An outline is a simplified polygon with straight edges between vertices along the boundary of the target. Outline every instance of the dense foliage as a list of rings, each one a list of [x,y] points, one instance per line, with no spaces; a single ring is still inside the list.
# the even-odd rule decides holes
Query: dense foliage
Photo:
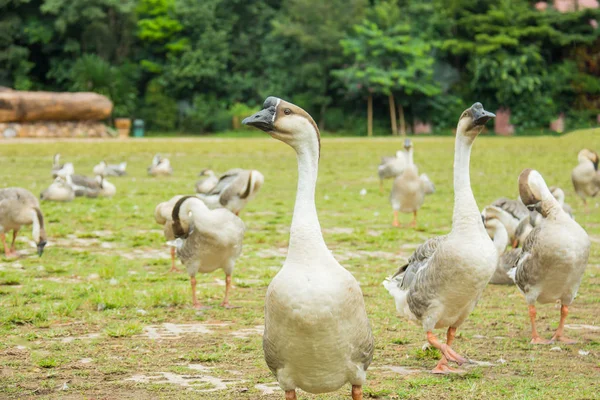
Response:
[[[24,90],[95,91],[109,96],[115,103],[114,115],[145,118],[150,129],[162,131],[212,132],[238,127],[240,118],[258,107],[267,95],[277,95],[304,106],[324,129],[359,134],[367,133],[367,115],[372,112],[375,132],[388,133],[408,128],[416,121],[430,121],[438,130],[452,127],[459,112],[477,99],[491,109],[510,108],[517,132],[546,126],[561,113],[565,113],[569,127],[593,125],[600,108],[600,10],[578,10],[562,14],[550,7],[540,12],[532,1],[518,0],[328,0],[255,0],[0,0],[0,85]]]

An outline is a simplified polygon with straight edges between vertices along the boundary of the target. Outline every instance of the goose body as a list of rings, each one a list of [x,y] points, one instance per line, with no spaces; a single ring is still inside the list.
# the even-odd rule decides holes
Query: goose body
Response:
[[[552,195],[541,175],[536,171],[528,169],[522,172],[519,178],[519,190],[526,205],[539,206],[545,219],[528,236],[523,246],[521,254],[510,273],[518,287],[524,294],[528,305],[532,326],[532,343],[547,343],[538,335],[535,325],[535,303],[551,303],[561,300],[561,322],[552,340],[571,342],[562,335],[568,307],[575,298],[588,260],[590,248],[590,239],[581,226],[565,213],[559,203]]]
[[[75,197],[75,193],[71,185],[70,186],[64,178],[57,177],[51,185],[40,194],[40,200],[51,201],[68,202],[73,200]]]
[[[169,159],[163,157],[158,154],[153,157],[153,160],[151,166],[147,168],[148,174],[152,176],[168,176],[172,175],[173,171]]]
[[[576,193],[583,201],[587,212],[587,198],[596,196],[600,190],[600,176],[598,169],[599,158],[597,153],[588,149],[582,149],[578,154],[578,164],[572,171],[571,176],[573,185]]]
[[[101,176],[97,176],[94,178],[87,177],[82,175],[73,175],[67,177],[67,183],[71,185],[75,193],[75,197],[81,197],[83,196],[91,198],[102,197],[113,197],[116,193],[116,188],[117,187]]]
[[[207,194],[199,193],[197,195],[210,209],[225,208],[238,215],[245,206],[257,193],[264,182],[264,177],[258,170],[247,170],[236,168],[225,172],[219,179],[216,185]]]
[[[299,107],[275,97],[268,97],[261,111],[242,122],[267,132],[273,137],[287,143],[296,151],[298,159],[298,185],[291,229],[288,255],[283,266],[268,287],[265,304],[265,329],[263,339],[263,347],[266,362],[286,394],[286,399],[296,399],[296,389],[300,388],[311,393],[322,393],[334,391],[349,382],[352,386],[352,399],[362,399],[362,386],[366,381],[366,370],[372,359],[374,344],[369,321],[367,317],[361,289],[355,278],[334,259],[323,239],[314,200],[320,150],[319,130],[311,116]]]
[[[213,190],[218,183],[219,179],[212,170],[208,169],[204,169],[199,175],[202,179],[198,180],[195,185],[196,193],[203,194],[208,194],[212,190]]]
[[[108,164],[104,161],[102,161],[94,167],[93,170],[94,175],[98,176],[122,176],[126,175],[126,170],[127,164],[126,162],[122,162],[118,164]]]
[[[196,277],[197,272],[208,273],[221,268],[226,274],[226,291],[222,306],[229,307],[228,296],[231,285],[231,279],[236,260],[241,253],[245,227],[241,219],[226,209],[219,209],[211,210],[199,199],[193,196],[183,196],[177,200],[172,211],[173,230],[176,240],[177,255],[185,266],[191,279],[192,291],[194,307],[199,308],[201,307],[196,297]]]
[[[5,256],[10,257],[17,256],[15,245],[16,236],[23,225],[32,225],[32,237],[37,246],[38,255],[41,256],[46,244],[46,235],[43,216],[38,199],[31,192],[22,188],[15,187],[11,188],[0,189],[0,238],[4,246]],[[7,244],[5,234],[13,230],[13,239],[10,249]]]
[[[394,179],[390,196],[390,200],[394,214],[393,226],[399,226],[398,217],[398,212],[409,213],[413,213],[413,219],[411,226],[416,226],[416,216],[424,201],[426,194],[432,193],[436,190],[426,174],[419,175],[417,166],[413,163],[413,147],[410,139],[406,139],[405,144],[406,155],[407,162],[403,172]]]
[[[466,319],[474,308],[488,282],[496,269],[498,255],[495,247],[486,231],[470,186],[469,168],[471,147],[473,142],[485,124],[494,114],[485,111],[480,103],[476,103],[461,115],[457,128],[454,163],[454,207],[452,229],[448,235],[430,239],[418,248],[405,265],[393,276],[385,281],[384,285],[394,299],[397,311],[405,318],[420,322],[427,334],[428,342],[442,352],[442,358],[433,373],[447,373],[453,371],[448,365],[448,360],[461,364],[468,361],[450,348],[457,329]],[[446,344],[441,344],[433,333],[434,328],[448,327],[448,340]]]

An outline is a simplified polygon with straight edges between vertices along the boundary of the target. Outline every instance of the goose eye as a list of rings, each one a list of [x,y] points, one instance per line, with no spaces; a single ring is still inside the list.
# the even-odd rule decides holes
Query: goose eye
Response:
[[[291,110],[289,108],[285,108],[287,109],[284,109],[284,113],[285,115],[289,115],[291,114]]]

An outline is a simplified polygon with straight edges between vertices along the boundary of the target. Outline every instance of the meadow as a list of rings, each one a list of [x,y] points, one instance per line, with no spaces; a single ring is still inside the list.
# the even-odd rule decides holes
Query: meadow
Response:
[[[18,241],[19,259],[0,259],[0,399],[283,399],[283,395],[263,360],[261,339],[264,297],[267,286],[284,261],[296,189],[296,157],[289,147],[266,136],[249,138],[149,139],[118,141],[0,142],[0,187],[21,186],[37,194],[51,183],[50,167],[53,153],[60,152],[65,162],[73,162],[77,173],[91,175],[92,167],[103,158],[110,163],[128,160],[128,176],[109,179],[119,190],[113,199],[77,199],[70,203],[42,203],[49,243],[42,258],[36,256],[29,227],[22,230]],[[474,312],[458,332],[454,349],[477,362],[464,368],[463,374],[437,377],[429,373],[438,358],[435,350],[421,348],[426,341],[421,327],[397,318],[393,300],[380,283],[400,266],[424,239],[450,231],[453,205],[452,170],[454,141],[452,137],[414,137],[415,163],[435,182],[437,193],[427,197],[419,215],[417,228],[393,228],[388,193],[392,181],[386,181],[386,193],[380,194],[376,169],[381,157],[401,149],[401,138],[323,138],[316,201],[325,240],[333,254],[360,282],[377,344],[365,388],[366,398],[391,399],[540,399],[594,399],[600,394],[600,200],[593,199],[587,215],[570,182],[570,171],[577,163],[577,153],[583,146],[600,151],[600,129],[574,132],[561,137],[479,137],[475,143],[471,159],[471,183],[480,209],[500,197],[517,197],[517,177],[523,168],[539,169],[548,184],[563,188],[579,222],[593,240],[590,260],[578,296],[570,310],[566,334],[580,342],[574,345],[531,346],[526,303],[515,287],[489,285]],[[208,166],[219,173],[234,167],[258,169],[265,175],[265,184],[240,215],[247,227],[242,255],[236,265],[230,302],[240,308],[226,309],[219,307],[224,291],[224,274],[220,271],[198,277],[198,300],[213,308],[199,312],[192,307],[188,274],[167,273],[171,261],[161,228],[153,219],[155,205],[177,194],[192,193],[197,173]],[[538,328],[542,336],[549,339],[559,320],[559,309],[552,305],[538,306]],[[151,178],[145,171],[156,151],[169,158],[174,169],[173,177]],[[350,391],[347,386],[338,392],[316,396],[298,392],[301,399],[348,399]],[[400,222],[407,224],[412,216],[403,215]]]

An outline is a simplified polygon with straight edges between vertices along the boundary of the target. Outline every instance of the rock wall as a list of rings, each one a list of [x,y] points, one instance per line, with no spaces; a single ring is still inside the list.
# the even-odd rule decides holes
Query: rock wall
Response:
[[[63,137],[68,138],[103,138],[114,137],[110,133],[109,129],[104,123],[96,121],[68,121],[64,122],[46,121],[38,122],[10,122],[0,123],[0,140],[14,137],[53,138]]]

